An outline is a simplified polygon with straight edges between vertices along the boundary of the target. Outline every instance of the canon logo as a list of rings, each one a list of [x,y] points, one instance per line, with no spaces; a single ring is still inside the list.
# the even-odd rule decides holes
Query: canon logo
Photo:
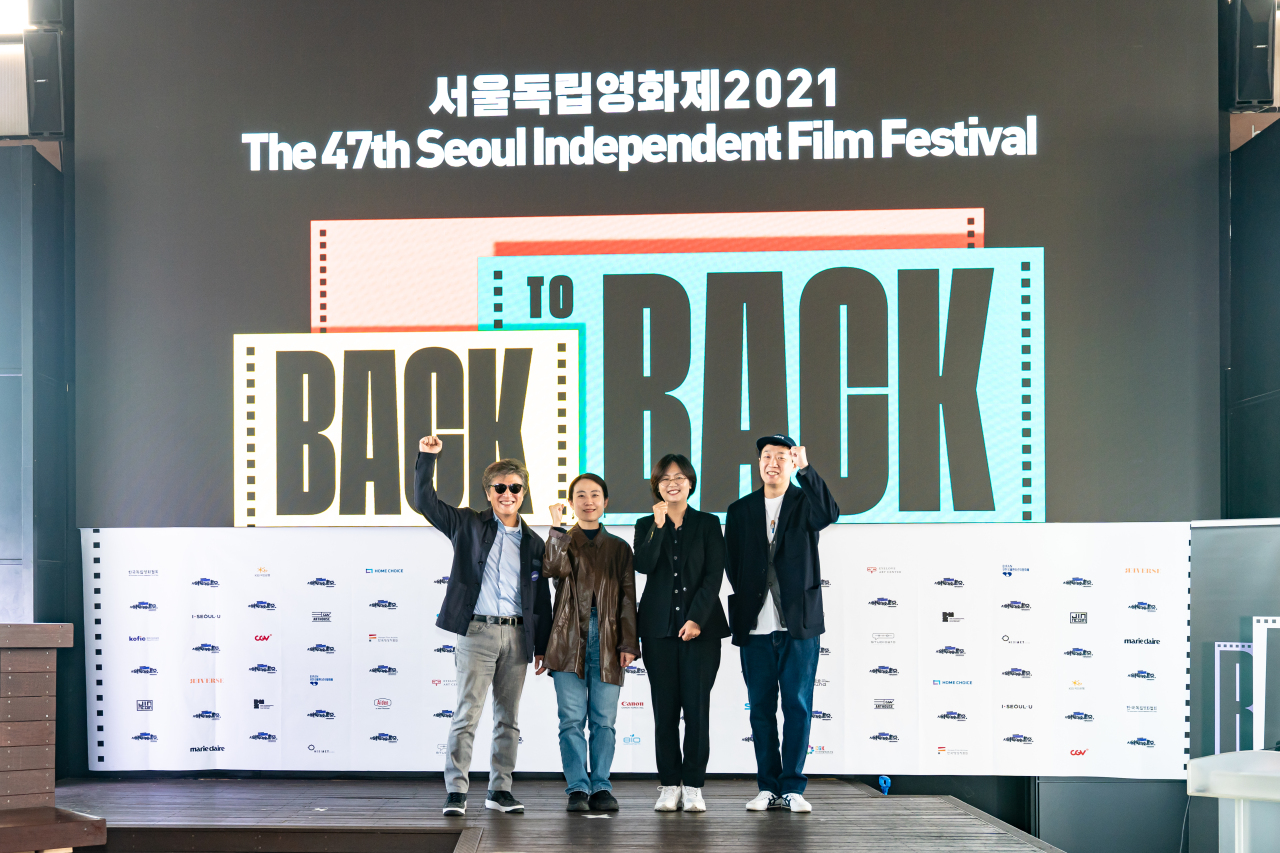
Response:
[[[271,635],[255,635],[255,641],[266,641],[270,639]]]
[[[1086,754],[1088,750],[1086,749],[1072,749],[1069,753],[1073,756],[1082,756]]]

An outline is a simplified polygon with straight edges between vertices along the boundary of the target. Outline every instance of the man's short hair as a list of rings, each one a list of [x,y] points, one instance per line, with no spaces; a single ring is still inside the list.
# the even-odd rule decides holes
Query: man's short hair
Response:
[[[574,490],[579,482],[584,479],[594,482],[600,486],[603,498],[608,500],[608,487],[604,480],[598,475],[587,472],[579,475],[570,482],[568,492],[570,500],[573,498]]]
[[[495,479],[511,474],[516,474],[520,476],[527,491],[530,484],[528,470],[521,460],[510,458],[498,460],[487,466],[482,475],[482,483],[486,494]]]
[[[659,484],[667,469],[672,463],[676,464],[681,472],[690,481],[690,497],[696,492],[697,482],[697,474],[690,460],[682,454],[666,454],[654,466],[651,478],[651,493],[656,503],[665,501],[659,490]]]

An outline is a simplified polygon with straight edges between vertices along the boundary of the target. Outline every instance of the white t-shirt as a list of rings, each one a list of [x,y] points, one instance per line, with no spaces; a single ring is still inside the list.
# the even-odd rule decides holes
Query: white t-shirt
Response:
[[[766,588],[763,605],[757,620],[756,627],[749,633],[754,634],[767,634],[784,629],[779,623],[775,609],[772,596]],[[772,499],[765,498],[765,514],[766,534],[768,542],[772,543],[774,539],[781,507],[785,494]]]

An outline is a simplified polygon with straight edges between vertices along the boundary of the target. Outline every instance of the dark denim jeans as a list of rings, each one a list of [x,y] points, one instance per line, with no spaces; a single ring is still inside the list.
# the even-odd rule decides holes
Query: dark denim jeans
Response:
[[[811,724],[814,686],[820,647],[820,636],[804,640],[795,640],[784,630],[768,634],[751,635],[748,644],[740,648],[742,668],[750,705],[750,719],[757,765],[758,789],[780,795],[805,792],[807,780],[803,773]],[[781,748],[776,717],[780,693],[784,719]]]

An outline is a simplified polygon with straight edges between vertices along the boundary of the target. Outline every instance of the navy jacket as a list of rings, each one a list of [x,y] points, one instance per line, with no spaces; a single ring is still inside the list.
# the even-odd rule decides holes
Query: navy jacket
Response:
[[[796,473],[801,486],[788,485],[781,507],[775,537],[775,568],[781,592],[783,613],[789,634],[795,639],[807,639],[825,632],[818,544],[820,530],[838,520],[841,511],[820,476],[810,464]],[[747,644],[767,595],[768,540],[765,525],[764,493],[762,488],[730,504],[728,509],[725,532],[727,557],[726,574],[734,591],[729,597],[729,617],[733,643],[740,646]]]
[[[448,585],[436,626],[444,630],[464,635],[473,616],[481,587],[485,564],[500,523],[491,509],[479,511],[451,506],[440,501],[433,486],[433,478],[436,454],[419,452],[415,468],[416,509],[453,543],[454,556]],[[541,575],[545,541],[521,520],[522,535],[520,554],[522,612],[528,659],[545,654],[552,623],[551,595],[547,579]]]

